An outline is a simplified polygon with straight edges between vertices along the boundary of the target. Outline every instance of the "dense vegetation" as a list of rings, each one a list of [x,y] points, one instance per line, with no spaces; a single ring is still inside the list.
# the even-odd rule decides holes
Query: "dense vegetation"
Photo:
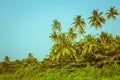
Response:
[[[68,29],[68,32],[62,32],[61,24],[58,20],[54,20],[52,26],[52,32],[50,36],[54,44],[53,45],[51,49],[51,51],[49,55],[41,61],[39,61],[30,53],[29,53],[27,58],[22,60],[10,61],[8,56],[5,56],[4,61],[0,63],[0,79],[3,80],[53,80],[66,80],[64,79],[71,80],[120,80],[120,36],[118,35],[114,36],[111,34],[107,32],[101,32],[100,34],[96,35],[87,34],[85,30],[86,26],[86,24],[84,20],[81,15],[77,15],[74,19],[72,28]],[[103,13],[98,11],[99,10],[94,10],[93,9],[92,14],[89,18],[88,16],[89,23],[91,27],[95,27],[96,29],[97,30],[102,27],[102,25],[106,23],[106,20],[112,19],[112,22],[114,22],[116,18],[119,14],[117,9],[114,8],[116,7],[112,7],[107,11],[106,15],[107,19],[103,17]],[[113,30],[113,32],[115,32],[113,23],[112,25],[111,23]],[[80,38],[79,42],[76,40]],[[80,37],[83,36],[83,38]]]

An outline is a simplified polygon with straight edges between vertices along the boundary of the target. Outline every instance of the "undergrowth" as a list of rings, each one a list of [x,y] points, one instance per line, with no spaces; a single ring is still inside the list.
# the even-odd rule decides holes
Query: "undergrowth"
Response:
[[[85,67],[76,67],[72,66],[71,68],[71,64],[69,64],[65,66],[60,68],[56,67],[48,69],[43,71],[40,67],[40,65],[29,66],[25,68],[21,68],[18,70],[13,74],[9,73],[1,74],[0,76],[0,80],[120,80],[120,65],[117,65],[117,66],[114,64],[113,64],[109,66],[104,66],[101,68],[96,67],[92,66],[89,65],[89,64]]]

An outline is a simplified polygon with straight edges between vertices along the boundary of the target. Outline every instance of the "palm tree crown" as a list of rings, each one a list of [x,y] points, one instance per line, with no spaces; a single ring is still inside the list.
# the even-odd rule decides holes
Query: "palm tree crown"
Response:
[[[108,20],[109,19],[114,19],[112,20],[116,19],[116,16],[119,15],[117,8],[116,10],[115,7],[111,7],[106,14]]]
[[[77,15],[74,19],[73,25],[75,26],[73,27],[76,31],[77,28],[80,34],[84,34],[85,33],[84,29],[86,24],[85,25],[84,19],[85,18],[83,18],[79,15]]]
[[[76,55],[75,57],[76,53],[76,52],[74,48],[73,47],[72,41],[70,41],[68,35],[65,33],[62,33],[58,34],[57,44],[56,42],[55,46],[54,44],[51,50],[51,54],[50,55],[52,60],[56,60],[59,61],[61,57],[68,56],[69,56],[74,59],[76,59]]]
[[[98,10],[93,10],[92,12],[92,16],[91,16],[87,19],[91,20],[89,22],[91,26],[95,26],[96,30],[97,29],[102,27],[102,23],[105,24],[105,19],[102,15],[101,17],[102,13],[103,12],[98,12]]]
[[[10,61],[8,56],[5,56],[4,60],[5,62],[9,62]]]
[[[54,21],[53,19],[52,30],[55,31],[56,30],[61,31],[61,24],[56,18]]]
[[[116,10],[115,7],[111,7],[106,14],[108,20],[111,19],[112,19],[112,23],[113,33],[114,31],[114,27],[113,23],[116,18],[117,15],[119,15],[117,8]]]
[[[68,31],[68,38],[69,36],[70,40],[74,40],[77,36],[77,35],[78,34],[74,33],[74,29],[72,28],[71,27]]]
[[[57,35],[56,31],[53,31],[49,37],[53,40],[52,41],[56,43],[56,42],[58,38],[58,33]]]

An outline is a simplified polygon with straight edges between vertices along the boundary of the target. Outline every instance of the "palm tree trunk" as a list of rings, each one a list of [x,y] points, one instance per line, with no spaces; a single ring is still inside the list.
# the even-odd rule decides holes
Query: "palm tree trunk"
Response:
[[[114,19],[112,19],[112,23],[113,35],[115,34],[114,23]]]

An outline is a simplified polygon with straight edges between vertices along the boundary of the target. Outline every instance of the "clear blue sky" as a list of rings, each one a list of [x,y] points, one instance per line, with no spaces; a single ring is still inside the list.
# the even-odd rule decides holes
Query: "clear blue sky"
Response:
[[[27,57],[28,53],[32,53],[37,59],[42,60],[45,56],[45,55],[49,54],[50,50],[51,45],[52,47],[52,42],[49,37],[51,32],[51,28],[52,22],[54,19],[58,19],[61,23],[63,28],[65,31],[70,27],[72,27],[72,25],[71,24],[75,15],[82,15],[82,17],[84,17],[87,24],[88,24],[87,18],[91,15],[91,11],[94,9],[99,9],[99,11],[107,12],[105,11],[112,6],[113,6],[120,11],[120,1],[118,0],[0,0],[0,61],[3,60],[4,56],[9,56],[10,58],[10,60],[22,59]],[[109,21],[107,21],[106,25],[103,25],[103,28],[98,31],[107,31],[111,33],[112,33],[111,22]],[[120,17],[118,17],[115,23],[115,28],[116,34],[119,34],[120,36],[120,27],[119,25],[120,21]],[[96,34],[94,30],[96,30],[93,28],[89,28],[88,29],[89,25],[87,25],[86,32],[89,33]]]

